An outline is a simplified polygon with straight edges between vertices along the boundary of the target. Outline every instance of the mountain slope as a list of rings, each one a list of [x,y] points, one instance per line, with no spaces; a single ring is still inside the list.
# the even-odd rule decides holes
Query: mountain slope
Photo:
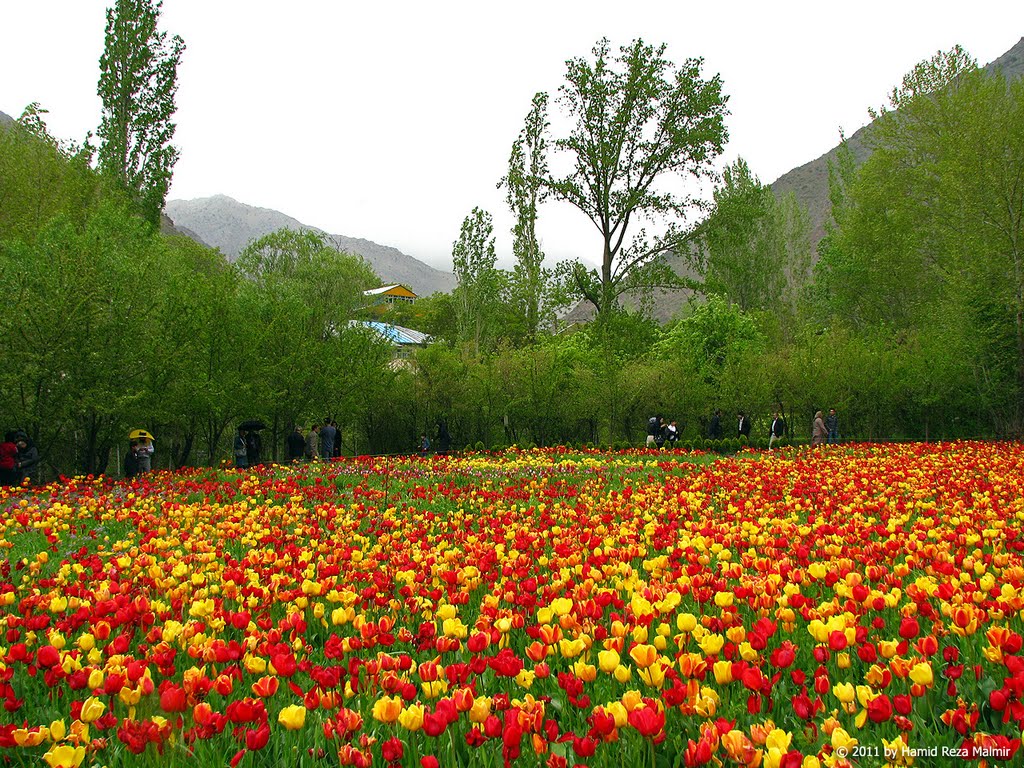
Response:
[[[455,283],[454,275],[434,268],[392,247],[380,245],[368,240],[329,234],[315,227],[308,226],[285,214],[274,210],[246,205],[224,195],[192,200],[169,200],[165,211],[177,228],[195,233],[203,242],[218,248],[231,260],[235,259],[244,247],[252,240],[285,227],[298,230],[322,231],[340,250],[361,255],[385,283],[402,283],[421,296],[453,290]]]
[[[777,196],[792,192],[798,202],[807,208],[812,228],[812,243],[816,246],[825,233],[825,224],[829,218],[831,207],[829,199],[828,176],[828,164],[836,161],[839,150],[839,145],[823,155],[782,175],[770,185]],[[1024,76],[1024,37],[1015,46],[984,68],[989,71],[1001,70],[1008,79]],[[871,153],[866,137],[871,127],[870,123],[848,138],[848,143],[858,163],[862,163]]]

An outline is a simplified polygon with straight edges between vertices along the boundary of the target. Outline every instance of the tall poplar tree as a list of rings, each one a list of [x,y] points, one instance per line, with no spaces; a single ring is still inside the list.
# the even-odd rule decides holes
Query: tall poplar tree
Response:
[[[103,104],[102,120],[98,133],[101,142],[98,154],[100,170],[115,180],[141,207],[146,218],[154,225],[158,224],[179,152],[171,143],[176,129],[173,119],[177,86],[177,71],[185,45],[179,36],[167,37],[167,33],[157,30],[162,2],[150,0],[117,0],[115,6],[107,10],[104,52],[100,59],[100,77],[97,90]]]
[[[496,267],[495,239],[493,235],[493,222],[491,214],[475,206],[471,213],[464,219],[458,240],[453,244],[453,258],[454,270],[458,283],[455,293],[455,312],[460,339],[471,341],[474,353],[479,354],[490,319],[493,315],[496,301],[500,292],[500,277]]]
[[[550,276],[549,270],[543,268],[544,254],[540,246],[536,228],[539,204],[543,201],[545,190],[541,181],[548,173],[546,153],[548,121],[546,114],[548,96],[544,93],[537,93],[523,129],[513,146],[509,162],[509,172],[499,185],[505,187],[507,201],[515,217],[513,250],[516,261],[511,283],[510,300],[525,324],[526,337],[533,341],[537,334],[546,302],[546,285]]]

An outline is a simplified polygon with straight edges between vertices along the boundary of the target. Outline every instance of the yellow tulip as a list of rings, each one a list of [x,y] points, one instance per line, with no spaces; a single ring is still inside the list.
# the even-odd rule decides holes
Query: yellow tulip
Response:
[[[304,726],[306,715],[306,708],[301,705],[290,705],[283,708],[279,714],[278,718],[278,722],[288,730],[299,730]]]
[[[724,645],[724,639],[721,635],[715,634],[708,634],[700,640],[700,649],[708,656],[715,655],[719,653]]]
[[[398,716],[398,722],[406,729],[413,732],[417,731],[422,727],[424,716],[424,708],[422,705],[412,704],[402,710]],[[476,699],[470,716],[473,720],[473,712],[483,699]],[[489,713],[489,701],[487,701],[487,708]],[[482,722],[482,720],[477,721],[473,722]]]
[[[551,605],[551,609],[554,614],[559,617],[567,615],[572,611],[573,606],[573,602],[571,598],[563,597],[561,598],[556,598]]]
[[[689,613],[678,614],[676,621],[677,628],[681,632],[688,633],[692,632],[697,625],[697,617]]]
[[[622,728],[628,723],[628,711],[621,701],[615,701],[604,706],[605,711],[613,717],[617,728]]]
[[[846,682],[835,684],[832,689],[832,692],[841,703],[846,704],[852,703],[855,699],[855,691],[854,687],[851,683]]]
[[[43,755],[44,759],[51,768],[76,768],[83,762],[86,752],[85,746],[73,747],[69,745],[59,745],[53,747]]]
[[[649,667],[658,660],[658,651],[653,645],[643,644],[636,644],[629,652],[631,657],[638,667],[643,668]]]
[[[62,720],[54,720],[49,727],[49,733],[52,741],[62,741],[65,737],[67,732],[66,723]]]
[[[909,676],[913,682],[926,687],[931,687],[934,683],[933,671],[931,665],[926,662],[920,662],[913,667],[910,671]]]
[[[602,672],[608,674],[612,674],[619,665],[621,660],[619,654],[613,650],[605,650],[598,653],[598,665]]]
[[[522,669],[515,678],[515,682],[521,687],[528,690],[533,684],[535,677],[535,672],[528,670]]]
[[[474,701],[469,713],[469,718],[471,722],[478,723],[483,723],[491,713],[491,699],[488,697],[477,697]],[[422,723],[422,707],[420,707],[420,718]]]
[[[90,697],[83,703],[81,711],[80,718],[84,723],[90,723],[100,718],[104,713],[106,707],[104,703],[95,697]]]
[[[390,697],[385,696],[378,700],[374,705],[372,711],[372,716],[377,720],[383,723],[393,723],[397,721],[403,706],[402,700],[400,696]]]

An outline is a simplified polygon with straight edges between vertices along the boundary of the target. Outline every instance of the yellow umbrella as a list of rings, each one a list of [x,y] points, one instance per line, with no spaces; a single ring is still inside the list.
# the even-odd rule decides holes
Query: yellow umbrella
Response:
[[[135,429],[129,433],[129,439],[141,439],[154,440],[155,438],[147,431],[143,429]]]

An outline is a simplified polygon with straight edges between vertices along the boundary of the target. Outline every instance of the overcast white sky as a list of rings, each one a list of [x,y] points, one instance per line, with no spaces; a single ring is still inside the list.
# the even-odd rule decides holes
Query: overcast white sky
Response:
[[[182,149],[169,198],[190,199],[222,193],[250,205],[275,209],[327,231],[394,246],[433,265],[450,269],[450,252],[462,220],[476,204],[495,214],[498,254],[507,265],[511,258],[511,218],[496,186],[535,91],[558,91],[567,58],[587,54],[602,35],[618,45],[636,38],[668,44],[669,58],[704,57],[706,75],[720,72],[730,103],[728,161],[741,154],[765,183],[834,147],[841,127],[850,133],[867,122],[867,107],[883,105],[887,93],[915,63],[959,42],[984,65],[1024,37],[1024,2],[856,2],[689,2],[520,0],[516,2],[351,2],[319,0],[165,0],[161,28],[184,38],[187,46],[179,76],[176,144]],[[29,102],[41,102],[54,135],[79,141],[99,124],[101,104],[95,93],[108,0],[0,0],[0,110],[17,117]],[[551,258],[591,257],[598,247],[592,231],[575,210],[553,202],[541,211],[542,244]]]

